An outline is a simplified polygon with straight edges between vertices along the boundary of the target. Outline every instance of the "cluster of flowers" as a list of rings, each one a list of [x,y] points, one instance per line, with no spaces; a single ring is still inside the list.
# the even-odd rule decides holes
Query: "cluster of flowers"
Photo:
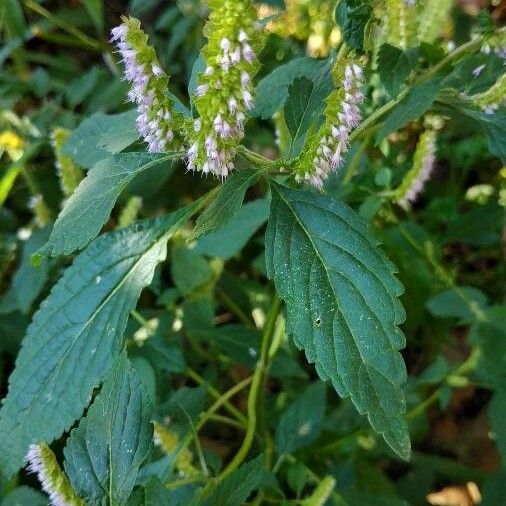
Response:
[[[140,22],[134,18],[123,18],[122,24],[112,30],[112,41],[116,43],[123,62],[125,66],[125,78],[133,84],[129,94],[129,99],[137,105],[138,114],[137,121],[137,129],[147,143],[149,152],[154,153],[163,152],[171,148],[175,150],[179,149],[182,144],[181,132],[184,124],[184,117],[174,111],[174,103],[167,95],[168,76],[164,73],[159,64],[154,50],[148,43],[148,36],[140,29]]]
[[[364,97],[362,92],[363,78],[362,68],[356,63],[352,62],[335,68],[341,86],[329,95],[325,112],[326,120],[316,135],[311,138],[305,151],[302,155],[297,170],[297,180],[305,180],[315,187],[321,189],[329,174],[337,170],[342,164],[344,155],[349,147],[349,137],[351,133],[361,122],[360,105]]]
[[[195,101],[195,105],[200,117],[195,120],[187,161],[189,170],[197,170],[223,177],[227,176],[234,167],[233,162],[237,146],[244,135],[244,123],[247,111],[253,108],[253,91],[252,80],[259,68],[257,54],[261,46],[261,34],[256,22],[256,12],[250,0],[213,0],[209,2],[212,9],[207,28],[209,40],[202,52],[207,65],[204,72],[199,75]]]
[[[55,457],[50,448],[42,444],[31,444],[25,458],[27,465],[27,470],[32,473],[36,474],[41,484],[42,489],[49,495],[50,501],[52,506],[84,506],[84,501],[78,497],[72,489],[67,478],[61,469]]]
[[[420,137],[415,152],[413,166],[404,178],[401,184],[396,191],[396,203],[407,210],[413,202],[414,203],[422,191],[426,183],[429,179],[433,171],[436,157],[436,134],[434,130],[426,130]]]

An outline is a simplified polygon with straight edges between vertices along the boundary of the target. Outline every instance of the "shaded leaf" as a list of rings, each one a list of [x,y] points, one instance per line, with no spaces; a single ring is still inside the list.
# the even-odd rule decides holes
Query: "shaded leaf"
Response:
[[[481,291],[471,287],[457,287],[458,292],[453,289],[446,290],[437,295],[430,298],[426,304],[428,309],[433,315],[443,317],[468,318],[472,318],[474,313],[471,310],[470,306],[472,306],[477,310],[483,309],[487,304],[487,298]]]
[[[390,134],[401,128],[410,122],[416,120],[421,116],[430,108],[436,97],[440,89],[441,78],[437,77],[423,84],[413,87],[408,93],[394,108],[387,117],[377,136],[378,142]]]
[[[65,459],[65,469],[74,490],[90,505],[113,504],[125,504],[133,488],[140,466],[151,451],[153,428],[151,424],[152,407],[145,389],[135,369],[123,353],[106,379],[100,392],[89,409],[85,418],[81,419],[78,427],[71,432],[64,451]]]
[[[248,203],[243,206],[232,221],[213,232],[201,237],[198,241],[193,251],[202,254],[227,259],[237,254],[245,245],[251,237],[263,224],[266,220],[268,215],[268,201],[265,199],[259,199]]]
[[[359,51],[363,51],[364,37],[366,26],[370,19],[372,14],[372,7],[368,3],[361,0],[339,0],[336,7],[335,14],[336,23],[340,26],[345,41],[350,48]]]
[[[213,271],[208,262],[200,255],[193,250],[181,246],[173,247],[172,254],[171,271],[173,279],[177,287],[183,295],[188,295],[196,289],[208,282],[213,277]]]
[[[295,79],[299,77],[306,77],[311,79],[320,71],[326,63],[310,57],[300,57],[294,59],[289,62],[278,67],[265,77],[259,82],[256,91],[255,108],[252,113],[254,116],[266,119],[271,118],[275,112],[282,108],[288,96],[288,89]]]
[[[332,79],[329,65],[325,65],[310,81],[307,77],[297,78],[289,88],[289,95],[285,105],[284,113],[287,126],[292,138],[289,152],[289,156],[296,156],[301,152],[306,138],[311,129],[312,124],[320,115],[323,111],[325,106],[325,98],[329,95],[332,90]]]
[[[287,332],[292,335],[296,345],[304,350],[309,361],[316,364],[316,369],[323,380],[330,379],[337,392],[344,397],[349,396],[360,413],[366,413],[372,426],[402,458],[408,458],[410,454],[409,435],[404,417],[405,405],[403,386],[406,380],[406,369],[398,350],[405,346],[405,339],[398,326],[405,318],[404,310],[398,299],[403,290],[402,285],[393,274],[396,269],[377,247],[378,241],[370,234],[365,223],[349,208],[333,199],[310,192],[290,189],[273,183],[271,211],[266,236],[266,255],[268,276],[274,280],[277,290],[287,306]]]
[[[195,239],[207,233],[211,232],[228,223],[237,215],[241,208],[245,196],[246,190],[258,180],[261,174],[260,170],[245,170],[233,173],[225,182],[221,187],[218,195],[208,208],[198,217],[192,234],[191,239]]]
[[[320,435],[326,405],[325,390],[325,385],[320,382],[316,382],[308,387],[283,413],[276,430],[276,445],[280,454],[288,454],[296,451],[311,444]]]
[[[264,459],[262,454],[257,457],[242,465],[238,469],[219,484],[207,499],[202,502],[202,506],[212,506],[216,505],[225,506],[242,506],[252,492],[258,489],[262,480],[264,473]]]
[[[397,95],[409,74],[415,68],[418,53],[417,49],[407,51],[403,51],[397,47],[387,44],[383,44],[378,52],[377,61],[378,72],[381,80],[387,91],[393,97]]]

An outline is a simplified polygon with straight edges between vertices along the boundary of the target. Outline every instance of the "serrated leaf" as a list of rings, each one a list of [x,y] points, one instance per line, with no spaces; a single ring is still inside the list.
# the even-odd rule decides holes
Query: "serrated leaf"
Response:
[[[237,254],[245,245],[254,233],[263,225],[267,218],[268,214],[268,203],[266,199],[258,199],[244,205],[231,221],[213,232],[201,237],[198,241],[193,251],[197,253],[209,256],[214,256],[227,259]]]
[[[343,36],[343,38],[349,47],[358,51],[362,51],[364,43],[364,34],[368,23],[372,15],[372,7],[368,3],[361,0],[339,0],[336,7],[335,14],[336,23],[340,26]]]
[[[377,67],[380,78],[388,93],[394,98],[399,92],[406,79],[415,66],[418,50],[414,49],[404,51],[394,46],[387,44],[383,44],[378,52],[377,61]]]
[[[96,164],[87,174],[73,193],[66,202],[55,223],[48,242],[38,251],[37,256],[53,256],[70,253],[84,246],[97,235],[108,218],[120,194],[134,178],[143,172],[154,167],[170,164],[175,155],[171,154],[158,155],[154,156],[146,153],[121,153],[107,158]]]
[[[265,119],[271,118],[275,112],[282,108],[288,96],[288,88],[296,78],[301,77],[313,78],[322,68],[326,63],[310,57],[301,57],[293,59],[289,62],[278,67],[265,77],[259,82],[256,91],[255,108],[251,115]]]
[[[440,90],[441,82],[441,78],[437,77],[425,83],[412,88],[403,100],[398,103],[386,118],[384,123],[377,136],[377,142],[409,123],[417,119],[425,113],[431,106]]]
[[[258,489],[264,474],[264,459],[262,454],[257,457],[242,465],[233,473],[220,483],[208,498],[202,502],[202,506],[212,506],[216,505],[225,506],[242,506],[252,492]]]
[[[106,379],[100,392],[77,428],[72,430],[64,451],[65,460],[64,465],[66,473],[73,488],[79,496],[85,499],[87,505],[115,504],[120,505],[125,504],[134,486],[140,466],[151,451],[153,428],[151,424],[152,408],[149,398],[137,372],[123,353],[119,358]]]
[[[293,157],[298,155],[303,148],[304,142],[313,123],[320,115],[323,112],[326,98],[332,90],[332,82],[330,68],[327,65],[311,80],[305,77],[296,79],[289,88],[289,94],[285,104],[284,113],[285,121],[291,136],[291,143],[289,151],[289,156]]]
[[[268,276],[274,280],[277,290],[287,306],[287,332],[292,335],[296,345],[304,350],[309,361],[316,364],[317,372],[323,380],[330,380],[340,396],[349,396],[360,413],[366,414],[372,426],[403,459],[410,456],[409,435],[404,417],[405,405],[403,386],[406,380],[406,368],[398,350],[405,346],[405,339],[398,326],[405,319],[405,312],[398,299],[403,290],[402,285],[394,275],[395,267],[377,247],[379,242],[369,233],[366,225],[351,209],[335,200],[312,192],[292,190],[273,182],[271,210],[266,236],[266,258]]]
[[[93,388],[99,385],[121,350],[124,330],[130,313],[135,306],[142,289],[151,282],[155,267],[165,258],[167,239],[202,205],[200,200],[192,205],[159,219],[140,222],[129,227],[100,237],[78,256],[71,267],[67,269],[37,312],[28,330],[9,381],[9,390],[0,413],[0,466],[5,474],[10,475],[20,468],[29,444],[44,441],[49,443],[65,431],[78,418],[90,400]]]
[[[326,405],[325,392],[325,385],[320,382],[311,385],[283,412],[276,430],[276,445],[280,454],[288,454],[296,451],[312,443],[318,436],[321,430]]]
[[[261,174],[260,170],[244,170],[232,174],[221,187],[219,192],[216,198],[206,210],[198,217],[192,234],[190,239],[196,239],[205,234],[209,233],[230,222],[237,214],[240,211],[247,189],[258,181]]]
[[[89,168],[101,160],[121,151],[138,139],[139,135],[137,131],[135,122],[137,115],[136,109],[113,115],[106,115],[102,113],[97,113],[83,121],[68,139],[62,151],[65,156],[69,156],[81,167]]]

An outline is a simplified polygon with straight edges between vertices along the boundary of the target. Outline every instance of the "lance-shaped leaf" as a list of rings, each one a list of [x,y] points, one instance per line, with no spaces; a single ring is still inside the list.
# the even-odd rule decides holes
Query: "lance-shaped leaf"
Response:
[[[145,153],[121,153],[105,159],[98,163],[91,169],[65,204],[55,224],[48,242],[36,255],[41,256],[54,256],[62,254],[68,254],[84,246],[97,235],[108,218],[120,194],[133,179],[144,171],[157,167],[161,169],[163,165],[170,164],[170,160],[174,158],[174,154],[155,156]]]
[[[129,227],[100,237],[78,256],[71,267],[67,269],[35,315],[32,323],[29,327],[9,382],[9,390],[0,413],[0,468],[8,476],[20,468],[29,444],[43,441],[49,443],[70,427],[90,401],[93,388],[99,385],[121,350],[124,330],[130,313],[135,306],[142,289],[151,282],[156,265],[165,258],[167,239],[203,204],[199,201],[163,218],[136,223]]]
[[[225,182],[222,186],[216,198],[211,204],[198,218],[191,238],[195,239],[205,234],[212,232],[221,227],[229,223],[240,211],[247,189],[254,184],[261,177],[261,171],[257,170],[244,170],[233,173]]]
[[[402,386],[406,379],[405,365],[398,350],[405,346],[404,336],[397,326],[405,319],[405,313],[397,297],[403,292],[402,285],[394,275],[394,266],[377,247],[378,243],[369,232],[365,223],[348,207],[330,198],[312,192],[292,190],[273,183],[271,213],[266,234],[267,269],[287,307],[287,329],[298,347],[304,350],[310,363],[314,363],[321,378],[330,380],[340,396],[350,396],[359,413],[366,414],[372,426],[402,458],[409,458],[410,444],[405,418],[405,400]]]
[[[78,427],[72,431],[64,451],[65,459],[65,470],[74,490],[90,505],[113,504],[125,504],[134,486],[139,468],[151,450],[153,429],[151,422],[152,408],[146,391],[135,369],[129,362],[125,354],[122,354],[106,379],[102,388],[86,415],[80,422]]]

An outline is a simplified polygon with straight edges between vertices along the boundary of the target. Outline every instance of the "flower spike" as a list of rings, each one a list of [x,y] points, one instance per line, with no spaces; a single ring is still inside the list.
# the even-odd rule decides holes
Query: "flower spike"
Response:
[[[67,477],[60,467],[55,456],[51,450],[46,444],[31,444],[25,458],[27,464],[27,470],[32,473],[36,474],[41,484],[43,490],[49,495],[50,501],[52,506],[85,506],[85,502],[76,495],[69,482]]]
[[[433,130],[426,130],[420,137],[415,152],[413,166],[406,175],[395,193],[395,199],[396,203],[405,209],[409,209],[410,205],[414,203],[423,190],[426,183],[430,178],[434,168],[436,157],[436,132]]]
[[[360,105],[364,97],[362,92],[363,74],[362,67],[355,62],[350,62],[343,64],[338,64],[334,69],[339,88],[333,91],[326,100],[325,121],[316,135],[310,138],[296,169],[296,180],[305,180],[318,189],[322,188],[324,182],[332,172],[336,171],[342,164],[345,154],[349,147],[349,137],[351,133],[361,123],[361,116]]]
[[[211,12],[206,29],[209,41],[202,51],[207,67],[199,76],[194,102],[200,117],[195,120],[187,161],[189,170],[196,170],[222,177],[226,177],[234,167],[233,162],[237,147],[244,135],[244,124],[247,112],[253,108],[253,78],[259,69],[258,54],[262,46],[262,35],[256,20],[256,11],[250,0],[209,0]]]
[[[143,32],[137,19],[122,17],[123,23],[112,30],[112,41],[115,42],[122,57],[125,68],[125,79],[132,83],[132,87],[129,93],[129,99],[136,104],[138,113],[137,122],[137,129],[148,145],[149,152],[154,153],[163,152],[171,149],[176,150],[181,149],[183,142],[184,119],[183,115],[174,111],[174,102],[167,94],[168,77],[159,65],[154,49],[148,43],[148,36]]]

